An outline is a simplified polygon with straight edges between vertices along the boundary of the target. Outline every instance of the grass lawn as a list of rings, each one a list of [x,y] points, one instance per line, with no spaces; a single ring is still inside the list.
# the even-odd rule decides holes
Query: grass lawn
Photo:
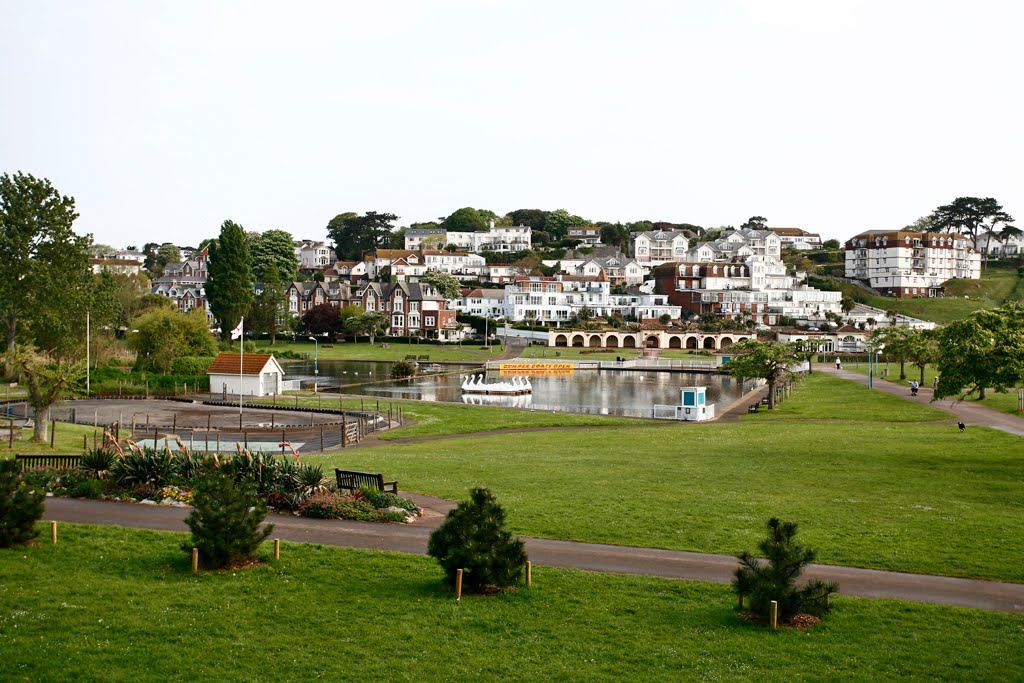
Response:
[[[760,421],[784,418],[803,419],[874,420],[888,422],[914,422],[944,420],[954,418],[952,414],[932,407],[920,405],[884,392],[871,390],[854,382],[838,378],[823,372],[813,372],[797,384],[791,396],[771,411],[762,406],[761,413],[744,415],[743,420]]]
[[[806,542],[818,548],[821,562],[927,573],[1024,581],[1024,457],[1024,442],[1018,437],[980,427],[960,434],[954,425],[753,420],[745,422],[578,432],[542,432],[385,446],[306,458],[329,467],[379,472],[402,482],[403,488],[454,500],[464,499],[473,486],[489,486],[507,508],[516,533],[561,539],[732,554],[755,546],[764,522],[772,515],[802,523]]]
[[[865,303],[885,311],[892,310],[917,318],[943,323],[949,323],[962,318],[977,310],[994,308],[999,306],[1009,299],[1020,296],[1020,279],[1015,266],[998,266],[990,264],[983,269],[981,280],[953,280],[946,283],[946,296],[942,298],[922,298],[898,299],[891,297],[869,296]]]
[[[408,344],[387,342],[387,348],[381,347],[381,342],[371,345],[367,343],[338,342],[326,347],[324,343],[319,344],[319,358],[326,360],[396,361],[405,359],[406,355],[428,355],[431,361],[462,361],[483,362],[501,354],[504,350],[502,346],[495,345],[486,350],[478,342],[461,346],[422,344]],[[256,346],[259,353],[273,353],[287,350],[297,353],[308,353],[312,359],[315,354],[315,344],[309,341],[291,342],[279,341],[273,347],[263,341]]]
[[[459,605],[440,588],[440,569],[427,557],[284,543],[281,560],[243,571],[190,574],[186,555],[178,549],[184,534],[64,524],[59,545],[0,551],[0,676],[6,680],[200,681],[365,680],[411,681],[460,680],[671,681],[701,679],[784,681],[803,679],[890,680],[894,679],[1015,681],[1024,678],[1024,616],[900,602],[837,597],[834,610],[818,628],[805,633],[786,629],[776,633],[739,620],[733,612],[734,599],[727,586],[536,567],[533,588],[494,597],[465,596]]]
[[[989,390],[981,404],[994,410],[1013,415],[1020,415],[1017,389],[1013,389],[1004,393],[999,393]],[[887,366],[889,371],[886,379],[879,380],[878,376],[875,377],[876,381],[888,381],[907,388],[907,393],[909,397],[909,383],[912,379],[920,381],[920,369],[908,366],[906,371],[907,377],[904,381],[899,379],[899,363],[892,363]],[[933,380],[938,373],[934,366],[928,365],[925,369],[925,381],[923,386],[931,389]],[[867,375],[867,364],[844,364],[842,368]],[[935,403],[935,405],[946,404],[953,399],[947,398]],[[966,399],[971,402],[978,402],[976,396]],[[882,370],[886,370],[886,364],[881,364]]]
[[[403,417],[416,421],[415,425],[377,435],[383,440],[389,440],[448,434],[465,434],[484,431],[538,427],[567,426],[605,426],[650,424],[650,420],[582,414],[554,413],[498,407],[478,406],[421,401],[380,401],[386,411],[385,404],[396,406],[401,405]],[[321,406],[335,408],[339,405],[337,399],[319,398],[308,395],[299,398],[298,405],[312,407]],[[369,408],[375,406],[375,399],[346,399],[341,402],[348,409]],[[282,401],[282,405],[295,406],[294,400]],[[256,402],[272,403],[269,399]]]
[[[22,428],[22,439],[13,441],[13,449],[8,448],[9,441],[6,437],[6,430],[0,431],[4,438],[0,438],[0,456],[16,453],[23,454],[79,454],[83,452],[83,435],[89,447],[92,447],[94,431],[102,441],[102,429],[97,430],[90,426],[57,422],[56,427],[56,432],[54,436],[54,447],[50,448],[49,442],[42,444],[31,441],[33,429]]]

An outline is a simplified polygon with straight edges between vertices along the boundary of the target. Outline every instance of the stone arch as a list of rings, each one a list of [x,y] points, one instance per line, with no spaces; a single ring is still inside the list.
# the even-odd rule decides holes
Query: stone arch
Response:
[[[712,349],[712,350],[716,348],[715,341],[715,337],[710,337],[705,338],[703,344],[703,349]]]
[[[600,348],[602,345],[602,340],[600,335],[591,335],[588,341],[589,347],[594,348]]]
[[[560,334],[555,336],[555,347],[565,347],[568,345],[568,341],[566,335]]]
[[[656,335],[652,335],[647,337],[644,343],[646,348],[660,348],[660,341]]]
[[[582,347],[585,345],[583,336],[579,334],[572,336],[572,347]]]
[[[722,350],[726,349],[734,343],[731,337],[726,336],[721,338],[719,344],[719,348]]]
[[[673,335],[669,341],[669,348],[681,348],[682,342],[681,338],[677,335]]]
[[[698,349],[698,338],[691,336],[686,338],[686,343],[685,348],[690,349]]]
[[[609,335],[605,345],[609,348],[617,348],[619,345],[619,341],[617,335]]]
[[[636,346],[634,337],[631,335],[627,335],[623,340],[623,348],[635,348]]]

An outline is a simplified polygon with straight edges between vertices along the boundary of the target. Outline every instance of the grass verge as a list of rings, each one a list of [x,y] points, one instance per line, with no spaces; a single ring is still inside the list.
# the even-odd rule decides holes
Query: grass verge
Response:
[[[793,419],[824,419],[894,422],[920,422],[950,419],[954,415],[932,407],[918,404],[884,392],[873,391],[855,382],[835,377],[824,372],[813,372],[797,383],[792,395],[772,411],[763,408],[759,413],[745,415],[742,420],[765,421],[782,418]]]
[[[544,680],[591,681],[725,679],[784,681],[804,678],[874,680],[902,678],[1005,681],[1024,679],[1024,616],[839,596],[827,621],[807,633],[788,630],[773,633],[737,619],[728,586],[537,567],[532,589],[488,598],[466,596],[459,605],[440,588],[440,571],[430,558],[301,544],[283,544],[282,560],[242,571],[190,574],[186,556],[177,548],[185,535],[117,528],[62,525],[60,545],[0,551],[0,651],[4,651],[0,672],[9,680],[197,681],[362,680],[424,681],[457,680]]]
[[[550,538],[733,554],[756,544],[760,528],[771,515],[801,522],[806,543],[818,548],[821,562],[926,573],[1024,581],[1024,554],[1018,541],[1024,534],[1024,462],[1020,437],[978,427],[963,433],[945,424],[760,421],[614,430],[528,433],[376,447],[307,458],[327,466],[383,473],[409,490],[459,501],[474,486],[489,486],[506,506],[516,533]]]

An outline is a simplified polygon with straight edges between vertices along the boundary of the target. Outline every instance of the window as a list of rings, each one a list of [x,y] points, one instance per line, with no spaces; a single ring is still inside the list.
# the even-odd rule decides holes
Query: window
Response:
[[[424,321],[424,325],[429,328],[435,326],[435,316],[425,316]]]

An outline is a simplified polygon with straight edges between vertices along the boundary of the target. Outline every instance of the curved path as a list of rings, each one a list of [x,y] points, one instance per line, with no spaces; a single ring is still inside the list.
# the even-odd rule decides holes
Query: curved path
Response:
[[[865,597],[897,599],[1019,613],[1024,613],[1024,584],[1017,584],[826,565],[812,565],[807,572],[808,577],[839,581],[841,593]],[[634,574],[725,583],[730,581],[737,562],[733,556],[530,538],[525,538],[527,551],[535,564],[604,572]],[[410,494],[425,510],[424,517],[415,524],[405,525],[310,519],[285,515],[273,516],[274,536],[289,541],[425,554],[429,535],[453,503]],[[188,531],[183,521],[188,511],[181,508],[62,498],[47,498],[44,519],[76,523],[99,524],[182,532]]]
[[[908,384],[896,384],[876,377],[872,388],[924,405],[931,405],[951,413],[968,426],[985,426],[1019,436],[1024,436],[1024,418],[1001,412],[975,402],[944,399],[933,401],[933,390],[921,386],[918,396],[912,398]],[[867,386],[869,377],[862,374],[845,370],[836,370],[834,366],[824,363],[815,367],[815,371],[824,371],[835,376]]]

